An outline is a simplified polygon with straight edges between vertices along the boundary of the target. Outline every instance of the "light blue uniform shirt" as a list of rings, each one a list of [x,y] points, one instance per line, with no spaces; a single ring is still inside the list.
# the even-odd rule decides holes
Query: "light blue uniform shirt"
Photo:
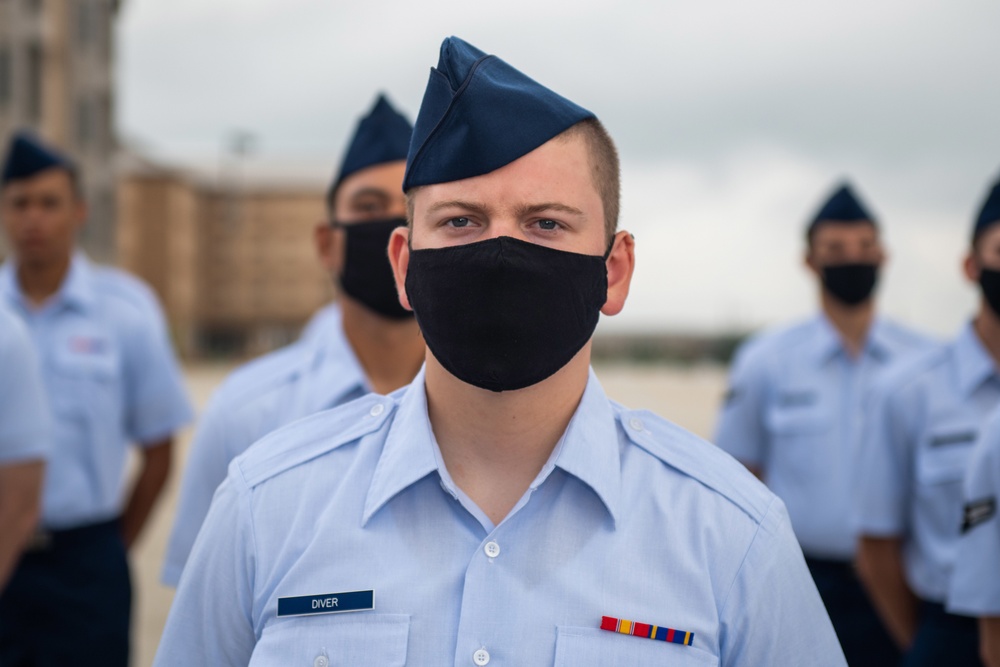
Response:
[[[276,431],[234,461],[216,497],[180,582],[155,665],[183,665],[507,665],[845,665],[841,650],[797,545],[782,503],[726,453],[648,412],[630,412],[608,401],[593,374],[576,412],[547,463],[508,516],[497,526],[457,487],[445,468],[429,423],[422,371],[411,385],[388,397],[370,395]],[[277,616],[279,598],[373,590],[374,610],[347,613]],[[601,631],[603,615],[695,633],[690,646]]]
[[[964,532],[960,538],[948,598],[949,612],[974,616],[1000,616],[1000,518],[997,514],[997,502],[1000,495],[1000,410],[996,410],[989,419],[972,454],[964,481],[964,498],[966,503]]]
[[[945,603],[962,520],[962,480],[976,439],[989,413],[1000,404],[1000,382],[993,362],[970,324],[951,343],[943,344],[893,370],[875,386],[860,465],[861,486],[855,511],[859,533],[876,537],[901,537],[904,542],[904,563],[908,585],[920,598],[939,603]]]
[[[0,302],[0,465],[12,464],[45,459],[49,451],[49,439],[51,435],[51,416],[43,390],[39,362],[27,330],[18,317],[9,311],[4,304]]]
[[[42,524],[49,528],[63,529],[111,519],[123,511],[124,470],[129,442],[153,444],[170,435],[190,419],[191,413],[183,388],[181,375],[170,347],[162,314],[151,291],[136,279],[118,270],[93,265],[80,253],[72,259],[70,269],[59,291],[40,308],[33,308],[20,291],[12,261],[0,266],[0,301],[6,301],[27,325],[42,362],[43,381],[53,414],[54,433],[43,492]]]
[[[369,392],[368,381],[343,331],[339,310],[328,307],[324,313],[322,330],[291,345],[256,359],[233,372],[215,394],[203,416],[191,447],[182,482],[178,508],[161,576],[164,583],[176,586],[216,489],[225,478],[229,462],[267,434],[298,419],[355,399]]]
[[[865,401],[873,380],[894,362],[930,345],[928,339],[892,323],[876,319],[860,356],[852,357],[829,321],[822,315],[799,324],[763,334],[748,341],[738,352],[731,374],[730,389],[717,426],[716,443],[739,460],[762,471],[764,481],[785,503],[802,550],[811,557],[850,561],[856,551],[856,534],[850,518],[853,500],[857,490],[856,470]]]
[[[300,340],[316,340],[324,337],[333,330],[333,335],[343,335],[342,330],[341,313],[339,303],[335,301],[328,304],[317,310],[306,324],[301,333]]]

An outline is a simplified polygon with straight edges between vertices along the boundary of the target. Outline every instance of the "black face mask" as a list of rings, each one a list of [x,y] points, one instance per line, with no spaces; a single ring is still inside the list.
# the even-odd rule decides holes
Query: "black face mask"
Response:
[[[853,306],[861,304],[871,296],[878,279],[878,266],[874,264],[850,263],[822,267],[821,273],[823,285],[826,291],[839,301],[848,306]]]
[[[508,237],[501,237],[459,246],[411,251],[405,287],[427,345],[446,370],[466,383],[496,392],[521,389],[545,380],[567,364],[589,340],[599,319],[599,312],[607,298],[607,272],[605,258],[557,250]]]
[[[372,311],[388,319],[401,320],[412,317],[413,313],[400,305],[390,262],[387,253],[389,238],[395,229],[406,225],[405,217],[384,220],[346,224],[335,222],[334,226],[345,231],[345,261],[338,282],[345,293]]]
[[[1000,316],[1000,271],[986,268],[982,268],[980,272],[979,282],[984,297],[990,307],[996,315]]]

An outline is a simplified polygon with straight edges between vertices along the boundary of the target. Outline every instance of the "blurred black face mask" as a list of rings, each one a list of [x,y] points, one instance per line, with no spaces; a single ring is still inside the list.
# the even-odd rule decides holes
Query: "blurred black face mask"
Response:
[[[979,283],[981,287],[983,295],[989,306],[996,315],[1000,316],[1000,271],[992,269],[984,268],[980,272]]]
[[[874,264],[853,263],[827,266],[822,267],[822,283],[827,292],[839,301],[849,306],[859,305],[865,301],[871,296],[878,279],[878,266]]]
[[[464,245],[411,251],[405,284],[406,292],[428,347],[445,369],[464,382],[496,392],[526,388],[553,375],[573,358],[591,337],[608,294],[607,271],[605,258],[557,250],[508,237],[500,237]]]
[[[411,318],[414,314],[400,305],[387,249],[390,237],[394,229],[407,225],[405,217],[384,220],[346,224],[334,222],[333,226],[345,232],[345,259],[343,269],[339,277],[340,286],[346,294],[377,314],[389,319],[400,320]]]

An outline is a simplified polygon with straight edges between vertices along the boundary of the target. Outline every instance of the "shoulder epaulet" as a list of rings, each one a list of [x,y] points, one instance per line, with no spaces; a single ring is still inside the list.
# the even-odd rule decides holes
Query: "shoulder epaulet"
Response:
[[[101,295],[124,302],[135,308],[142,314],[147,314],[151,308],[158,313],[160,309],[159,302],[151,287],[139,278],[123,270],[113,267],[96,264],[92,266],[94,279],[99,286]]]
[[[308,365],[312,358],[312,347],[302,341],[296,341],[286,346],[269,352],[238,367],[228,375],[213,396],[213,401],[239,405],[255,398],[263,392],[301,373],[304,367]]]
[[[234,460],[230,466],[230,474],[236,469],[247,485],[251,488],[292,468],[361,438],[379,429],[395,411],[397,404],[392,398],[374,394],[369,394],[352,402],[306,417],[267,435]]]
[[[772,358],[774,351],[786,351],[791,347],[809,339],[808,334],[813,323],[810,319],[800,322],[772,327],[757,332],[748,337],[737,349],[734,359],[734,365],[741,366],[765,363]]]
[[[725,497],[758,523],[774,501],[774,494],[740,463],[719,447],[672,423],[647,410],[621,410],[618,415],[622,427],[629,440],[659,460]]]
[[[919,331],[900,324],[892,320],[886,319],[881,321],[881,325],[886,334],[898,342],[916,349],[927,348],[940,344],[940,341]]]
[[[912,354],[907,356],[894,365],[888,368],[885,373],[876,378],[872,386],[873,394],[891,394],[900,390],[910,383],[920,378],[923,374],[947,360],[951,347],[945,343],[939,343],[916,351]]]

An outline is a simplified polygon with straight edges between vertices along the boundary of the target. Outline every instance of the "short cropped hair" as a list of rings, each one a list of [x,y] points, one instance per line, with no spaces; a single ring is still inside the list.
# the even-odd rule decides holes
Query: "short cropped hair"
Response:
[[[617,231],[620,208],[620,163],[617,150],[613,141],[601,122],[595,118],[589,118],[572,126],[556,137],[563,139],[569,139],[579,136],[586,142],[590,158],[591,176],[595,187],[602,201],[605,224],[606,243],[610,246]],[[408,226],[412,229],[414,213],[413,196],[421,188],[417,186],[406,192]]]

